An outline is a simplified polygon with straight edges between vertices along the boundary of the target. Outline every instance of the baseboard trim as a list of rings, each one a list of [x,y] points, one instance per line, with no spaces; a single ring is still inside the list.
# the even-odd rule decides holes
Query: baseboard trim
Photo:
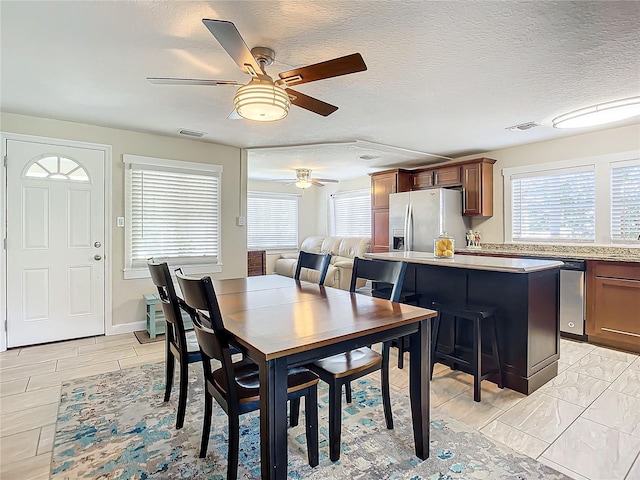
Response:
[[[146,325],[145,321],[138,321],[122,324],[110,325],[106,330],[105,335],[107,336],[123,334],[127,333],[131,333],[138,330],[142,330],[146,329]]]

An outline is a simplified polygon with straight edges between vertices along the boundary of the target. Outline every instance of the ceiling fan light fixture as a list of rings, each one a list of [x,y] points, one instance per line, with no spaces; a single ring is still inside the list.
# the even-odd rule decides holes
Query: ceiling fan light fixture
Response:
[[[553,126],[556,128],[577,128],[593,126],[604,124],[633,117],[640,114],[640,97],[633,97],[631,98],[609,102],[596,105],[577,110],[553,119]]]
[[[264,122],[276,121],[282,119],[287,116],[291,105],[289,97],[285,90],[272,82],[255,78],[249,83],[243,86],[238,89],[234,98],[235,109],[239,115],[246,119]]]
[[[305,179],[301,179],[295,182],[295,186],[299,188],[304,189],[308,188],[312,186],[312,183],[309,181]]]

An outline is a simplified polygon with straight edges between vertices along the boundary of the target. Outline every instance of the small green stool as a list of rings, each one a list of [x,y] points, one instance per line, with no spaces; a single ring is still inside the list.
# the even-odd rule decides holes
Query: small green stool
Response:
[[[157,305],[162,304],[158,294],[145,294],[143,295],[146,306],[146,328],[150,338],[156,338],[157,335],[165,333],[165,327],[164,316],[161,310],[157,311]],[[157,321],[161,320],[160,325],[157,325]]]

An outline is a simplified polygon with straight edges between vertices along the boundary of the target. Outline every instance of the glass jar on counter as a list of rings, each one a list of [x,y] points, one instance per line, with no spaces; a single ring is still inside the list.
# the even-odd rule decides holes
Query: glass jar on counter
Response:
[[[437,258],[453,258],[455,249],[455,238],[448,236],[446,232],[444,232],[438,237],[434,239],[434,256]]]

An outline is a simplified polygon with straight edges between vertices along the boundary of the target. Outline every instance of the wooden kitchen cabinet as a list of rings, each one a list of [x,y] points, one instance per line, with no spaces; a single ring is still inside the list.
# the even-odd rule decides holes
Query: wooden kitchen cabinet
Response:
[[[586,319],[586,332],[588,336],[589,342],[597,343],[640,353],[640,263],[593,261],[587,261]]]
[[[372,245],[371,250],[374,252],[387,252],[389,249],[389,196],[392,193],[403,192],[411,190],[411,171],[400,169],[393,169],[371,174],[371,205]]]
[[[462,170],[463,204],[463,215],[468,216],[475,216],[488,217],[493,215],[493,165],[496,160],[485,158],[481,158],[468,161],[461,166]]]
[[[419,190],[437,187],[448,187],[461,185],[461,168],[459,164],[439,168],[431,169],[421,169],[413,171],[412,178],[412,190]]]

